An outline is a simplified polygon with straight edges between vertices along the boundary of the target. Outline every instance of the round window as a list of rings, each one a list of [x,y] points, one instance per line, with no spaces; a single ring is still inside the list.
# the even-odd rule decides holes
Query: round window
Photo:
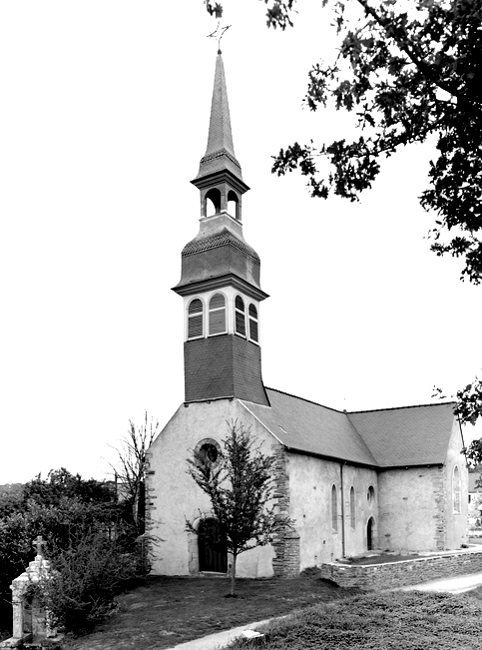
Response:
[[[209,443],[205,443],[200,447],[199,452],[205,462],[216,463],[218,456],[218,450],[215,444]]]

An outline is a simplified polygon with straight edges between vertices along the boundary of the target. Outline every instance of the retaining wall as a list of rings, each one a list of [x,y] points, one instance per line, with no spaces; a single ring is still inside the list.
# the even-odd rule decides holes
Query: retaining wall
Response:
[[[321,566],[321,577],[332,581],[342,587],[357,587],[367,590],[411,585],[453,576],[482,572],[482,548],[477,548],[451,553],[396,562],[373,565],[352,565],[337,563],[326,563]]]

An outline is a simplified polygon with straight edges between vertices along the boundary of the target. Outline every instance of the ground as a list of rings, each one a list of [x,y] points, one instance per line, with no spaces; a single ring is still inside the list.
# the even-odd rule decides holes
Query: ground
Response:
[[[265,634],[262,646],[264,650],[398,650],[424,650],[429,647],[438,650],[479,650],[481,646],[480,637],[480,622],[482,615],[482,604],[479,599],[480,594],[478,590],[464,595],[456,595],[444,593],[425,593],[416,591],[372,593],[329,604],[317,605],[304,610],[295,616],[268,624],[258,629]],[[248,647],[244,641],[236,641],[230,648],[236,650]]]
[[[237,583],[238,598],[225,598],[229,591],[229,581],[222,578],[148,577],[145,584],[119,598],[119,610],[91,634],[73,641],[71,648],[77,650],[125,650],[133,648],[145,650],[161,650],[189,640],[248,623],[286,614],[300,608],[322,602],[329,602],[355,594],[358,590],[344,590],[311,575],[307,575],[293,579],[261,579],[257,580],[239,579]]]

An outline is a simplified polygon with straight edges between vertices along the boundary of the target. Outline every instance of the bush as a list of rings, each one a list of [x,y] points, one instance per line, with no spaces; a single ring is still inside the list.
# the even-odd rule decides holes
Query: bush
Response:
[[[63,469],[49,474],[47,481],[38,477],[26,485],[18,498],[0,501],[0,603],[5,604],[11,601],[10,585],[27,567],[34,554],[32,542],[40,534],[46,542],[46,555],[56,572],[53,578],[40,586],[37,596],[46,600],[56,622],[67,630],[78,632],[89,629],[114,607],[115,597],[139,572],[148,572],[149,568],[143,545],[137,542],[137,533],[125,504],[117,502],[114,494],[108,486],[93,480],[85,481]],[[12,612],[10,606],[0,608],[0,630],[11,630]]]
[[[136,566],[137,558],[134,554],[125,553],[116,540],[110,540],[102,530],[95,530],[72,544],[66,549],[59,550],[52,562],[52,573],[50,578],[42,580],[38,589],[40,598],[51,613],[53,625],[77,634],[89,631],[115,608],[115,596],[129,584],[135,580],[137,575]]]

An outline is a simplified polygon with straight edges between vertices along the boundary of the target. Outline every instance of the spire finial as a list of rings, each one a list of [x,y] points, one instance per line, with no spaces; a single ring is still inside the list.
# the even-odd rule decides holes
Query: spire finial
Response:
[[[217,53],[221,55],[221,41],[225,33],[232,25],[227,25],[221,26],[221,20],[218,20],[216,29],[206,37],[211,38],[216,38],[218,43],[218,48]]]

